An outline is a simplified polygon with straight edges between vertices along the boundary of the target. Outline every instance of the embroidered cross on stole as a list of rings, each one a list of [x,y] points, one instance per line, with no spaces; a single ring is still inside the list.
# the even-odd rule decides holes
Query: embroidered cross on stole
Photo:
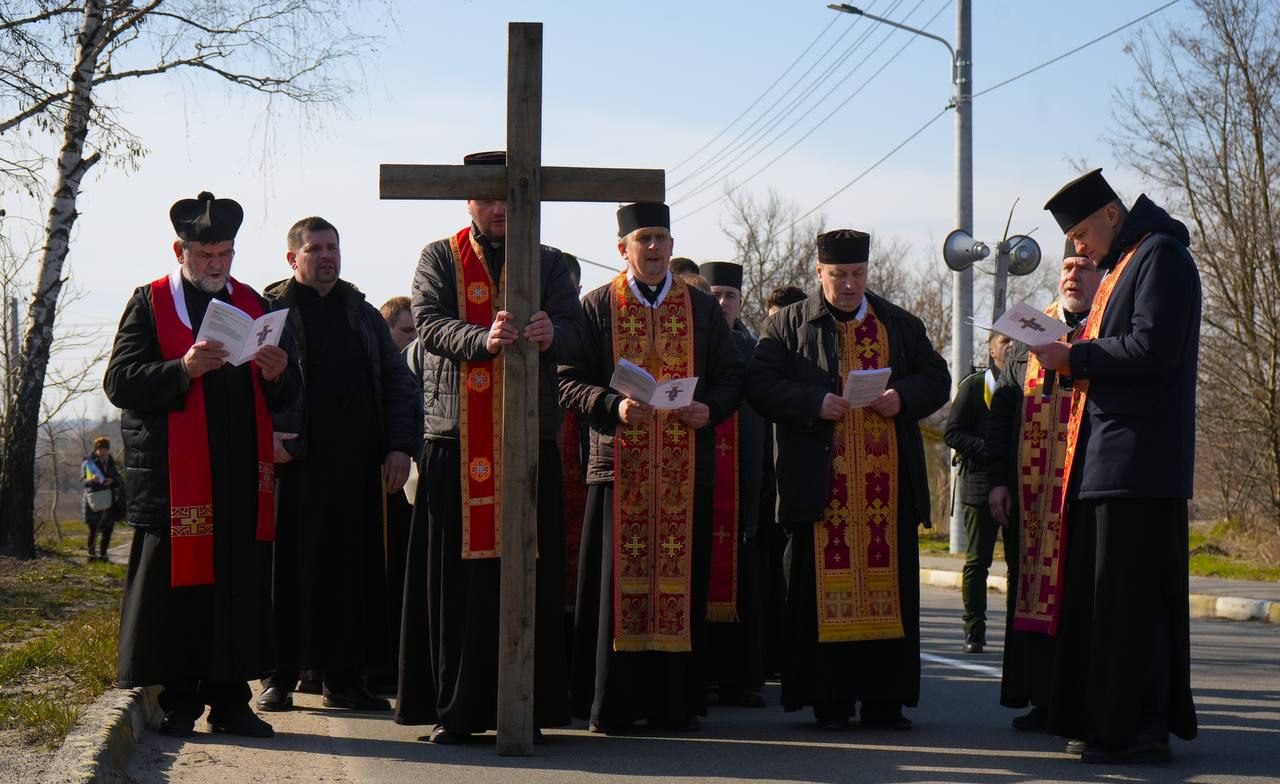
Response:
[[[498,558],[501,546],[501,496],[500,437],[502,425],[502,393],[503,359],[501,353],[492,360],[462,362],[459,373],[459,425],[462,532],[462,559]],[[468,323],[488,328],[496,317],[498,292],[503,281],[495,283],[484,258],[483,249],[471,234],[469,225],[449,239],[454,262],[459,317]]]
[[[739,414],[735,412],[715,429],[715,451],[716,481],[713,491],[712,541],[708,593],[707,620],[713,622],[734,622],[739,621],[736,602],[738,591],[738,553],[741,534],[739,481]]]
[[[668,412],[658,411],[647,425],[616,425],[614,480],[614,651],[643,651],[686,652],[691,650],[691,606],[695,445],[694,431]],[[625,358],[645,368],[660,381],[694,376],[693,312],[687,286],[676,278],[659,306],[653,309],[638,301],[623,272],[612,281],[610,294],[613,361]]]
[[[1014,624],[1014,630],[1036,632],[1052,636],[1056,634],[1061,606],[1067,535],[1067,520],[1064,515],[1065,465],[1067,448],[1067,429],[1071,408],[1072,392],[1056,384],[1047,399],[1044,395],[1045,371],[1033,354],[1028,354],[1023,390],[1024,395],[1019,435],[1017,501],[1019,505],[1019,567]],[[1052,318],[1060,318],[1059,305],[1055,303],[1044,310]]]
[[[866,408],[855,409],[835,423],[827,507],[822,520],[817,523],[814,537],[819,643],[904,638],[898,570],[898,449],[893,422]],[[888,367],[889,359],[889,334],[868,303],[867,313],[861,322],[836,323],[840,376],[843,380],[851,370]]]

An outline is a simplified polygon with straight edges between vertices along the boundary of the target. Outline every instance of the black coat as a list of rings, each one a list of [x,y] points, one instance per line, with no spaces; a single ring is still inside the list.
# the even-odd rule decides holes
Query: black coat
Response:
[[[826,507],[834,423],[818,417],[825,394],[837,394],[841,383],[835,320],[828,312],[819,292],[770,316],[755,352],[746,387],[747,401],[765,417],[777,423],[778,522],[788,526],[820,520]],[[923,442],[918,422],[940,408],[949,397],[950,377],[944,359],[933,349],[921,320],[869,291],[865,295],[888,331],[891,372],[888,388],[897,390],[903,409],[894,419],[900,466],[899,481],[909,485],[914,508],[899,510],[924,526],[931,526],[931,508]]]
[[[947,446],[956,451],[960,466],[959,474],[960,480],[959,499],[962,503],[974,505],[987,505],[988,485],[984,456],[989,411],[985,398],[985,371],[972,374],[958,384],[956,396],[952,403],[945,428],[944,439]]]
[[[412,284],[412,310],[425,360],[422,370],[425,407],[425,439],[458,441],[458,379],[461,363],[465,361],[486,361],[496,357],[485,348],[489,327],[471,324],[459,317],[455,267],[449,239],[445,238],[427,245],[421,254]],[[552,320],[555,330],[552,347],[539,354],[539,439],[555,439],[558,433],[561,413],[558,403],[556,364],[570,354],[581,327],[582,313],[568,269],[558,248],[541,246],[541,308]],[[500,277],[504,251],[496,249],[481,237],[490,271]]]
[[[338,280],[330,295],[341,295],[348,322],[367,360],[368,379],[376,402],[375,413],[383,455],[395,450],[417,458],[420,438],[416,431],[420,413],[415,397],[417,386],[402,354],[395,346],[385,321],[378,310],[367,302],[363,293],[346,281]],[[273,310],[288,307],[287,325],[300,357],[306,357],[306,339],[301,310],[297,301],[297,287],[301,285],[293,277],[268,285],[263,294]],[[305,393],[297,396],[289,407],[273,415],[274,430],[281,432],[297,433],[297,437],[283,442],[283,446],[295,459],[306,457],[307,411]],[[306,369],[302,368],[304,385],[307,381]]]
[[[739,503],[741,532],[743,540],[757,536],[762,512],[765,508],[764,499],[772,496],[773,474],[772,468],[773,458],[772,433],[768,422],[745,401],[738,409],[739,453]],[[748,367],[753,355],[756,341],[739,322],[731,333],[736,347]]]
[[[1108,255],[1098,266],[1109,271],[1125,251],[1138,248],[1107,302],[1097,339],[1074,344],[1070,350],[1071,376],[1089,381],[1088,401],[1077,445],[1077,470],[1071,480],[1072,497],[1095,500],[1114,498],[1191,498],[1193,487],[1195,436],[1195,403],[1201,309],[1201,288],[1198,270],[1188,250],[1189,234],[1186,227],[1144,196],[1140,196],[1125,219]]]
[[[586,479],[587,485],[613,482],[614,458],[613,444],[617,406],[622,397],[608,386],[616,363],[613,353],[610,283],[588,293],[581,302],[585,324],[576,353],[569,356],[559,367],[560,400],[565,408],[583,414],[590,424],[590,453]],[[698,378],[694,399],[710,407],[710,423],[696,431],[695,483],[710,486],[714,477],[715,426],[732,414],[740,406],[745,365],[738,352],[730,329],[715,298],[699,290],[690,288],[694,343],[694,373]]]

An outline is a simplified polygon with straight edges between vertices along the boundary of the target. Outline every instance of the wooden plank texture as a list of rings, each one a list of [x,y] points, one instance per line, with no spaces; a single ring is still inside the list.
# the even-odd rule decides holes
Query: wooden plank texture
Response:
[[[506,196],[506,171],[496,166],[427,165],[417,164],[381,164],[380,169],[380,199],[500,199]],[[541,172],[541,201],[610,202],[663,201],[665,194],[665,172],[661,170],[612,168],[565,167],[542,167]]]
[[[537,482],[538,470],[538,347],[523,339],[504,349],[502,468],[501,616],[499,638],[499,698],[497,728],[497,750],[500,755],[530,755],[533,750],[533,715]],[[541,23],[510,23],[508,69],[506,280],[504,307],[522,329],[540,304],[540,189],[542,30]]]

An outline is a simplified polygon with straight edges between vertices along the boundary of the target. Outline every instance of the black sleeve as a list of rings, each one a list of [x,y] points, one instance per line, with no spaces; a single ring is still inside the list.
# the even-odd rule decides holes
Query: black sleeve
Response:
[[[926,333],[923,322],[911,315],[907,339],[912,342],[905,347],[912,371],[891,381],[888,387],[897,391],[902,403],[902,411],[897,415],[918,420],[931,415],[947,402],[950,394],[951,377],[944,359],[934,348]]]
[[[976,397],[981,394],[985,385],[985,378],[980,374],[974,374],[961,383],[949,413],[944,432],[944,441],[946,445],[960,454],[972,465],[981,463],[985,448],[985,433],[977,432],[978,406],[986,404]]]
[[[598,426],[608,426],[616,422],[616,411],[622,397],[607,386],[612,374],[612,348],[603,329],[610,316],[607,296],[597,296],[592,293],[582,303],[582,325],[580,333],[567,353],[561,353],[558,370],[559,396],[562,407],[580,414]]]
[[[1003,383],[994,391],[987,422],[987,428],[984,438],[984,454],[989,487],[1009,486],[1013,477],[1012,461],[1017,457],[1011,452],[1017,425],[1017,419],[1023,397],[1021,387]]]
[[[191,382],[182,366],[181,359],[166,360],[162,358],[154,322],[148,286],[136,289],[121,318],[104,378],[104,391],[113,405],[140,413],[158,413],[180,409]]]
[[[420,339],[425,350],[438,356],[459,362],[492,360],[495,356],[486,349],[488,327],[468,323],[459,317],[452,254],[447,241],[438,241],[429,245],[422,251],[412,284],[411,308]]]
[[[789,374],[790,358],[794,348],[786,338],[786,329],[782,319],[784,312],[779,312],[766,320],[764,332],[756,346],[745,385],[747,401],[766,419],[803,430],[811,430],[818,424],[822,403],[828,392],[826,388],[805,384],[792,379]]]
[[[574,355],[583,329],[583,310],[560,251],[547,248],[555,254],[555,261],[551,266],[549,274],[544,278],[541,300],[542,309],[552,321],[555,333],[552,345],[548,350],[557,363],[566,357]]]
[[[384,319],[372,305],[364,303],[365,318],[374,331],[380,356],[382,403],[385,420],[384,442],[387,452],[397,451],[415,458],[415,447],[420,437],[416,432],[415,384],[402,352],[397,349]]]
[[[729,326],[719,309],[718,303],[708,296],[706,300],[715,306],[706,321],[710,323],[708,339],[709,354],[706,358],[706,379],[700,379],[701,399],[710,409],[709,427],[714,427],[729,417],[737,410],[743,399],[743,384],[746,367],[736,346]]]

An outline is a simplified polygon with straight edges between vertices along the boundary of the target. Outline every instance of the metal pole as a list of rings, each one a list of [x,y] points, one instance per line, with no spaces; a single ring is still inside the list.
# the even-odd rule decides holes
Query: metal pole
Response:
[[[972,111],[971,0],[957,0],[957,32],[955,52],[956,110],[956,227],[973,234]],[[972,267],[953,274],[952,353],[952,372],[953,394],[956,386],[972,370],[973,338],[971,320],[973,312]],[[966,547],[962,507],[954,492],[950,524],[949,549],[951,553],[962,553]],[[958,468],[953,465],[951,472],[952,487],[957,488]]]

